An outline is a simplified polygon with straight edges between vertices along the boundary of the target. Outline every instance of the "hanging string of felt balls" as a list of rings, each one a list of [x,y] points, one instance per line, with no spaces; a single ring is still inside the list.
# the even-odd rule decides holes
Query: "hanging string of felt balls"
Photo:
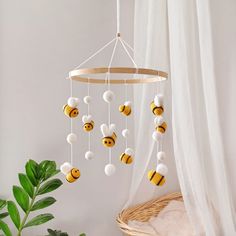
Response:
[[[92,97],[90,95],[90,85],[89,81],[87,85],[88,87],[87,96],[85,96],[83,100],[86,105],[87,103],[87,115],[84,115],[82,118],[83,126],[83,130],[86,132],[88,132],[88,150],[85,154],[85,159],[88,160],[92,160],[94,158],[94,154],[91,150],[91,132],[94,128],[95,124],[90,113],[90,104],[92,100]]]
[[[110,86],[110,70],[115,53],[117,46],[118,41],[118,37],[117,36],[113,49],[110,61],[108,67],[108,72],[106,73],[107,89],[103,94],[103,100],[107,103],[108,107],[108,124],[103,124],[100,126],[102,135],[102,143],[104,147],[108,148],[109,163],[105,165],[105,167],[104,171],[107,176],[110,176],[114,174],[116,170],[116,168],[114,164],[112,164],[112,148],[115,144],[116,142],[117,136],[115,132],[116,127],[115,124],[111,124],[111,102],[113,101],[114,97],[115,96],[113,91],[111,91]]]
[[[78,168],[73,167],[73,146],[74,144],[77,140],[77,136],[73,131],[73,119],[77,117],[79,114],[78,103],[79,105],[79,99],[75,97],[72,96],[72,79],[71,81],[71,97],[68,98],[67,102],[68,103],[63,106],[63,111],[66,116],[70,118],[70,133],[68,134],[66,139],[67,141],[70,145],[70,163],[68,162],[63,163],[60,167],[61,172],[66,176],[66,180],[70,183],[75,182],[80,176],[80,172]]]
[[[166,165],[162,163],[165,159],[166,155],[165,154],[162,150],[163,135],[165,134],[167,127],[167,125],[162,115],[163,115],[164,111],[163,99],[163,95],[161,94],[157,94],[154,99],[151,103],[150,107],[153,114],[156,116],[154,120],[155,127],[155,131],[153,133],[152,137],[157,143],[157,163],[156,170],[150,170],[148,173],[148,178],[151,183],[157,186],[163,186],[166,181],[165,177],[168,172],[168,169]]]
[[[131,115],[132,111],[131,102],[129,101],[127,101],[123,103],[125,104],[120,105],[119,108],[120,113],[125,116],[125,129],[122,130],[122,135],[125,139],[125,150],[120,156],[120,161],[125,164],[131,164],[133,161],[134,154],[134,150],[130,148],[128,148],[128,137],[130,133],[130,132],[128,128],[128,117]],[[125,83],[125,100],[127,100],[127,83]]]

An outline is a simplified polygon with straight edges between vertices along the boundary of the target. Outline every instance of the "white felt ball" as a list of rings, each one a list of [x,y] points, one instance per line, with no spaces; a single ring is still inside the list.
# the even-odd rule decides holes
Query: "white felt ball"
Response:
[[[162,133],[154,131],[152,135],[152,137],[156,142],[160,140],[162,136]]]
[[[71,97],[69,98],[68,98],[67,102],[68,106],[74,108],[78,106],[79,100],[79,99],[75,97]]]
[[[113,175],[115,173],[116,169],[116,167],[112,164],[108,164],[106,165],[104,170],[106,175],[109,176]]]
[[[77,135],[73,133],[69,133],[71,134],[68,134],[67,138],[67,142],[70,144],[72,144],[76,142],[77,140]]]
[[[164,164],[160,163],[162,164],[158,164],[156,168],[156,172],[157,172],[162,175],[165,176],[168,172],[168,167]]]
[[[84,103],[86,104],[90,104],[92,100],[92,97],[90,96],[85,96],[83,99]]]
[[[67,175],[67,174],[72,168],[71,164],[68,162],[63,163],[60,167],[60,171],[65,175]]]
[[[135,155],[134,154],[134,150],[130,148],[126,148],[125,151],[125,153],[131,156]]]
[[[125,139],[126,138],[129,136],[130,132],[128,129],[124,129],[123,131],[122,129],[122,135]]]
[[[154,124],[159,125],[160,125],[164,122],[164,118],[161,116],[157,116],[154,120]]]
[[[103,98],[105,102],[110,103],[114,98],[114,93],[110,90],[108,90],[103,93]]]
[[[87,151],[85,154],[85,159],[90,160],[92,160],[94,157],[94,153],[91,151]]]
[[[165,152],[161,151],[157,153],[157,158],[159,161],[163,161],[164,160],[166,156]]]

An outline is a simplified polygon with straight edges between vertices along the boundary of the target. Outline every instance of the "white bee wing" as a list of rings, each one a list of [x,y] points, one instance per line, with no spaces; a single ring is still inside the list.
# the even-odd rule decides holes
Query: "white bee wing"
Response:
[[[126,148],[125,151],[126,154],[130,156],[133,156],[134,154],[134,150],[130,148]]]
[[[126,106],[131,106],[132,105],[131,101],[127,101],[123,104]]]
[[[157,106],[162,106],[163,104],[163,95],[161,94],[159,94],[155,96],[154,100],[154,104]]]
[[[65,175],[67,175],[67,173],[73,168],[72,165],[68,162],[64,162],[66,163],[63,163],[60,167],[61,172]]]
[[[154,124],[156,125],[160,125],[164,122],[164,118],[161,116],[157,116],[154,120]]]
[[[109,129],[107,125],[106,124],[102,124],[100,127],[102,135],[103,135],[103,137],[109,136]]]
[[[116,128],[115,124],[110,124],[109,127],[109,135],[110,137],[113,133],[114,131],[115,133],[115,128]]]
[[[82,122],[85,123],[89,122],[88,121],[88,116],[86,115],[85,114],[82,118]]]

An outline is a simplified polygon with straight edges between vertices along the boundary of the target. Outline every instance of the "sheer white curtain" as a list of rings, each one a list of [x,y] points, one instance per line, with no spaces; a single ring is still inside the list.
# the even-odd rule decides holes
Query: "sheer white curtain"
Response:
[[[171,86],[167,86],[168,93],[172,93],[172,115],[174,154],[181,188],[184,198],[188,213],[198,235],[221,236],[235,236],[235,215],[232,194],[233,183],[230,179],[233,175],[226,163],[236,166],[236,160],[229,159],[225,152],[224,147],[229,148],[229,144],[224,141],[229,138],[222,125],[228,128],[228,122],[232,124],[231,115],[235,115],[235,111],[227,111],[224,117],[221,111],[226,111],[222,106],[233,107],[228,99],[229,95],[223,94],[220,88],[223,79],[218,74],[230,76],[226,81],[232,85],[235,60],[235,40],[236,5],[234,0],[219,1],[201,0],[182,0],[176,1],[152,0],[146,1],[136,0],[135,29],[135,36],[134,40],[136,50],[141,52],[144,57],[146,66],[157,66],[161,69],[165,69],[169,66]],[[155,92],[153,87],[144,86],[135,89],[135,93],[140,95],[135,97],[136,103],[144,114],[140,116],[135,116],[138,132],[136,136],[136,158],[130,196],[130,201],[138,196],[143,196],[143,192],[147,192],[148,198],[152,194],[151,190],[144,186],[143,181],[149,161],[153,155],[153,144],[151,139],[144,140],[143,135],[150,136],[151,130],[151,117],[147,117],[148,108],[146,108],[147,100],[150,101],[150,95]],[[215,37],[227,33],[222,39],[229,37],[230,44],[224,43],[222,47]],[[227,65],[223,66],[215,63],[222,61],[220,58],[229,54],[230,58],[227,57]],[[168,25],[169,37],[161,31]],[[232,30],[226,30],[227,22],[231,24]],[[231,69],[231,73],[222,73],[226,68]],[[145,153],[142,146],[148,147],[149,152]],[[166,93],[168,108],[170,104],[168,100],[170,95]],[[169,64],[165,53],[169,51]],[[171,140],[166,140],[169,145],[171,150]],[[231,151],[235,153],[232,141]],[[222,87],[227,91],[226,86]],[[231,102],[234,102],[231,95]],[[221,50],[224,45],[225,50]],[[224,132],[222,137],[222,127]],[[167,17],[164,16],[167,11]],[[221,17],[224,21],[219,20]]]
[[[153,84],[135,85],[134,88],[134,98],[135,112],[134,116],[135,122],[135,159],[130,194],[130,198],[127,204],[141,202],[145,201],[154,197],[163,195],[169,192],[177,191],[179,187],[173,153],[171,121],[171,93],[169,92],[171,89],[171,84],[169,80],[157,85]],[[169,55],[168,42],[167,5],[165,1],[145,1],[141,0],[136,2],[135,15],[135,41],[134,45],[136,54],[135,53],[135,58],[139,66],[143,67],[159,69],[168,72],[169,68],[168,53]],[[165,112],[164,116],[168,124],[168,131],[165,135],[163,142],[163,150],[167,153],[167,158],[165,162],[168,166],[169,172],[167,179],[167,183],[165,186],[158,188],[153,187],[147,178],[147,174],[148,170],[156,168],[156,144],[151,137],[154,130],[154,117],[150,109],[150,104],[157,92],[165,93]]]

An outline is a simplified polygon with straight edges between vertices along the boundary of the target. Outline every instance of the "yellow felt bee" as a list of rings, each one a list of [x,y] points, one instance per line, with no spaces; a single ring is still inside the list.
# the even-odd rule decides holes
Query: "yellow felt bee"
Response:
[[[90,115],[84,115],[82,118],[83,123],[83,127],[84,131],[88,132],[93,130],[94,126],[94,121],[92,120],[92,116]]]
[[[61,165],[60,169],[62,173],[66,176],[66,179],[69,183],[73,183],[74,182],[80,177],[80,173],[79,169],[73,167],[70,163],[66,162],[65,163]]]
[[[159,94],[161,95],[156,95],[154,99],[154,101],[152,101],[150,106],[151,110],[154,115],[159,116],[164,112],[163,99],[163,95]]]
[[[105,147],[109,147],[109,148],[114,146],[116,141],[117,137],[115,133],[115,124],[110,124],[109,126],[105,124],[102,124],[100,128],[101,128],[102,136],[103,134],[102,142]]]
[[[167,126],[166,122],[165,122],[163,117],[161,116],[159,116],[155,118],[154,122],[157,126],[156,127],[156,131],[161,133],[164,134],[166,132]]]
[[[151,183],[157,186],[161,186],[165,184],[166,181],[165,176],[168,172],[168,170],[167,166],[161,163],[157,165],[156,170],[150,170],[148,173],[148,178]]]
[[[125,152],[121,154],[120,159],[122,163],[127,164],[131,164],[133,161],[133,157],[134,153],[133,149],[129,148],[126,148]]]
[[[165,177],[158,173],[154,170],[150,170],[148,173],[148,178],[152,184],[159,186],[162,186],[165,182],[165,180],[166,182]]]
[[[67,104],[63,106],[63,111],[65,115],[71,118],[74,118],[78,116],[79,112],[78,108],[77,107],[79,100],[78,98],[70,97],[67,102]]]
[[[130,101],[126,101],[124,104],[119,106],[119,109],[120,113],[126,116],[129,116],[130,115],[132,110],[131,109],[131,102]]]

